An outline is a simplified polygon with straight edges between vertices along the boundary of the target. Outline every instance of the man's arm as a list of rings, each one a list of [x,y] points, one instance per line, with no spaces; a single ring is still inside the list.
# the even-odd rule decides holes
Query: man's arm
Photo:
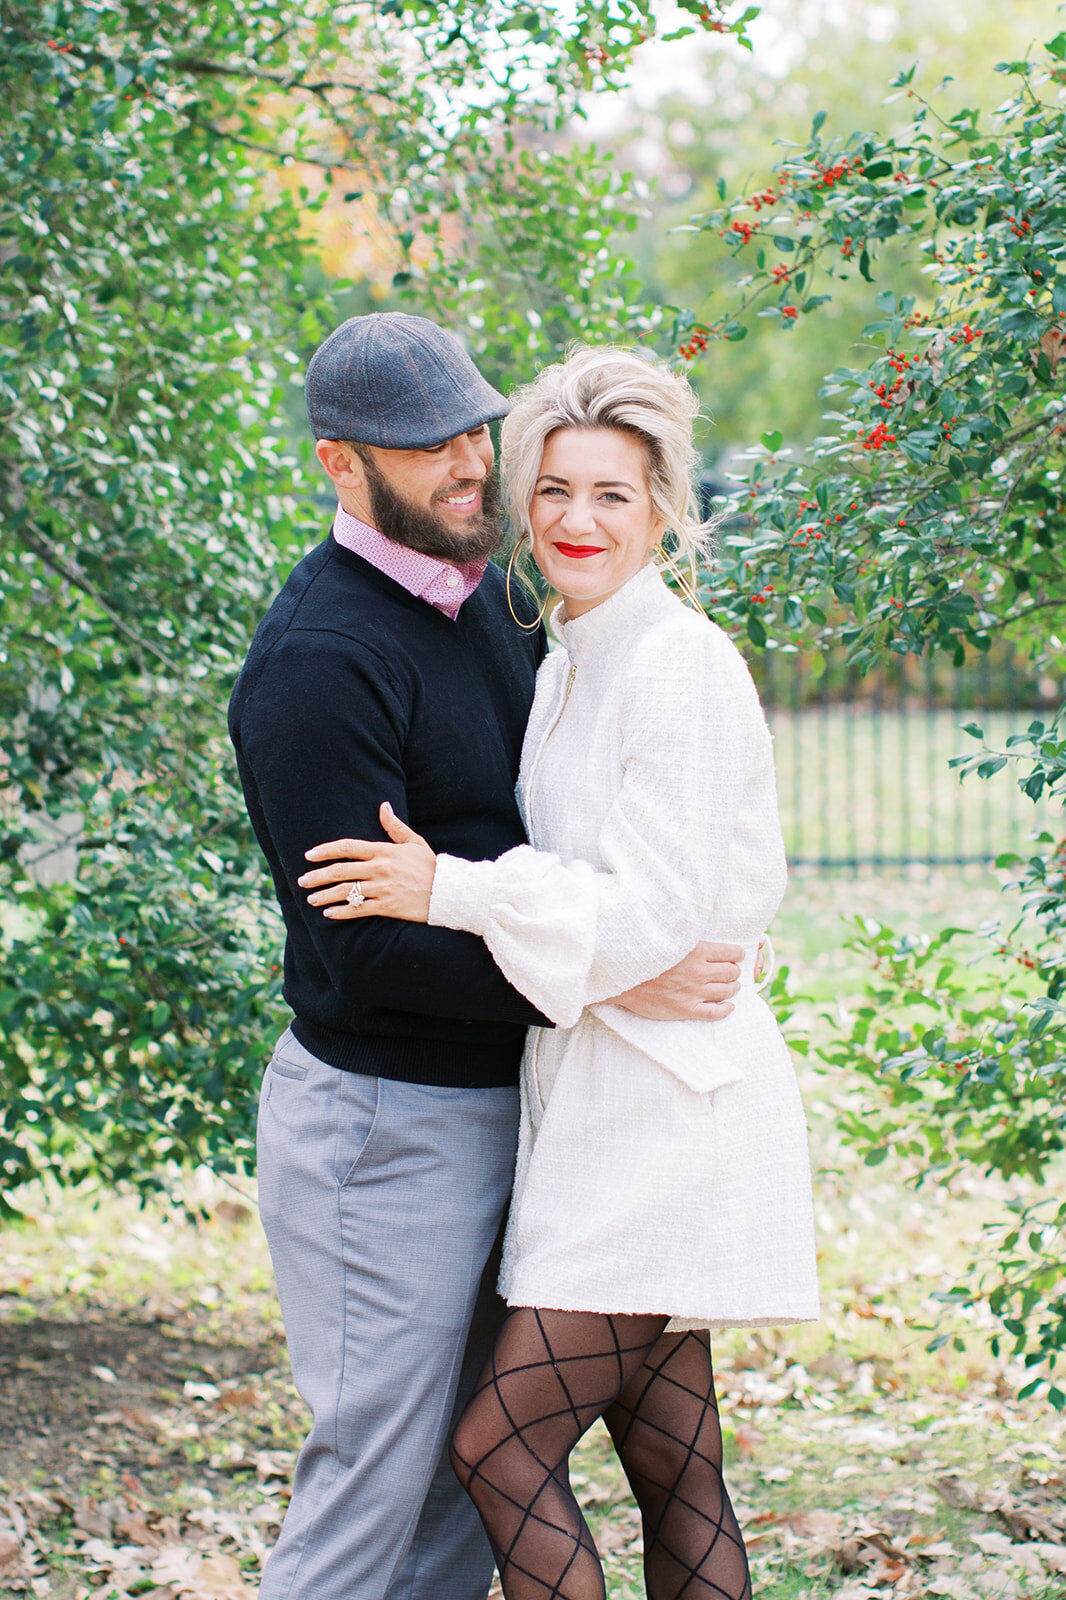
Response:
[[[407,819],[404,749],[406,715],[402,695],[374,654],[337,635],[304,633],[279,640],[243,707],[237,732],[239,754],[256,792],[248,796],[281,864],[275,883],[287,922],[301,921],[337,993],[351,1003],[463,1020],[547,1025],[547,1020],[503,977],[482,940],[472,934],[384,919],[333,923],[307,901],[296,880],[307,869],[306,850],[324,840],[346,835],[382,838],[377,808],[387,799],[399,817]]]
[[[676,966],[658,977],[630,989],[610,1002],[638,1015],[655,1020],[721,1020],[733,1011],[732,998],[739,990],[740,965],[744,952],[738,945],[702,942]],[[765,950],[761,943],[754,973],[757,982],[762,975]]]

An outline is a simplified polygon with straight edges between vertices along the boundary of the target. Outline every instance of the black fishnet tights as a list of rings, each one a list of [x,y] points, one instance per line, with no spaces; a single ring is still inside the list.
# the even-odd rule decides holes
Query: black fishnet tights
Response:
[[[708,1333],[662,1334],[634,1377],[604,1418],[643,1517],[645,1589],[650,1600],[750,1600],[751,1588],[744,1542],[722,1475],[722,1437],[716,1401]]]
[[[595,1545],[569,1483],[568,1460],[573,1447],[600,1414],[604,1416],[641,1509],[645,1532],[645,1568],[648,1600],[751,1600],[743,1543],[721,1476],[721,1445],[708,1344],[702,1335],[664,1335],[665,1316],[623,1316],[517,1308],[505,1320],[483,1375],[452,1439],[452,1462],[489,1531],[506,1600],[605,1600],[604,1576]]]

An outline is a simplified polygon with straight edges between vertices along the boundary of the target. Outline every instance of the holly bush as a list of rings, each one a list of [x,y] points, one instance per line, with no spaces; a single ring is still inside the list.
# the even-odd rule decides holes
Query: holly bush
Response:
[[[674,313],[674,346],[679,366],[713,360],[759,316],[774,320],[783,336],[828,304],[840,279],[857,276],[871,285],[862,363],[827,375],[825,431],[799,461],[771,425],[752,454],[735,499],[738,516],[703,587],[708,607],[760,649],[834,649],[863,669],[895,656],[946,656],[955,666],[1005,640],[1045,671],[1062,672],[1064,647],[1056,632],[1066,600],[1062,537],[1066,362],[1066,34],[1059,34],[1037,58],[999,64],[1009,95],[989,117],[972,108],[943,119],[916,90],[913,68],[894,84],[914,109],[910,125],[896,136],[825,137],[826,115],[819,112],[806,145],[789,150],[757,190],[691,222],[714,256],[734,255],[738,276],[724,309],[703,321],[690,309]],[[875,970],[867,1000],[824,1053],[829,1064],[856,1067],[871,1086],[867,1106],[844,1123],[872,1163],[897,1150],[925,1175],[976,1166],[1005,1177],[1044,1181],[1064,1148],[1064,840],[1044,833],[1027,861],[1001,860],[1016,871],[1012,903],[976,988],[953,930],[927,941],[873,926],[856,934]],[[978,1262],[952,1298],[987,1304],[1056,1407],[1066,1403],[1051,1371],[1066,1338],[1061,1268],[1066,1207],[1018,1200],[998,1232],[999,1251]],[[1061,713],[956,763],[979,781],[1012,762],[1025,795],[1061,797],[1066,773],[1066,724]],[[922,267],[928,293],[900,299],[877,282],[879,256],[888,242]]]

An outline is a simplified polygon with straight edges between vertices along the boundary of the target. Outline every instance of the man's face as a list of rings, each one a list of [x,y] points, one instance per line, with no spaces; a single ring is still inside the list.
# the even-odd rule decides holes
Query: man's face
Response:
[[[446,561],[468,561],[486,558],[501,547],[502,527],[493,468],[494,452],[487,425],[431,448],[416,450],[388,450],[366,446],[357,452],[365,475],[371,523],[384,535],[395,542]]]

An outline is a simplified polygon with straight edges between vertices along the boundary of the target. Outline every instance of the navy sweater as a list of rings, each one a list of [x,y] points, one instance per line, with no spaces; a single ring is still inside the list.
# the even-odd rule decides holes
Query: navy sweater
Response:
[[[514,1082],[527,1025],[546,1021],[502,976],[481,939],[466,933],[380,918],[333,922],[308,903],[296,880],[309,866],[303,854],[313,844],[344,837],[383,839],[377,810],[384,799],[437,850],[472,859],[493,858],[526,839],[513,792],[537,668],[545,650],[543,630],[523,635],[508,613],[502,575],[492,564],[454,622],[329,537],[298,564],[258,629],[230,700],[230,730],[250,818],[269,865],[287,930],[284,994],[294,1013],[293,1032],[314,1055],[340,1069],[439,1086],[491,1086]]]

